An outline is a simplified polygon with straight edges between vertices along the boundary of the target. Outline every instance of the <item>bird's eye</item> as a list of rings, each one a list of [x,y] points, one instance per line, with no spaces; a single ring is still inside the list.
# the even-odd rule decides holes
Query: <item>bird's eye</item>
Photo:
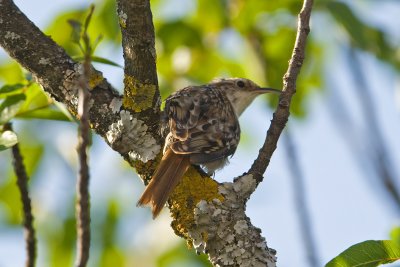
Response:
[[[237,82],[237,86],[241,87],[242,89],[245,85],[244,82],[240,80],[240,81]]]

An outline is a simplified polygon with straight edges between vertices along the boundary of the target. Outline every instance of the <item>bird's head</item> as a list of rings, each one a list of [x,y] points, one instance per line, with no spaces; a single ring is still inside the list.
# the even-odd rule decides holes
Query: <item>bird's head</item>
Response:
[[[215,87],[221,89],[229,100],[234,109],[237,116],[239,117],[242,113],[251,103],[257,96],[262,94],[269,93],[281,93],[281,91],[276,89],[270,88],[264,88],[259,86],[251,80],[243,78],[227,78],[225,79],[218,79],[214,80],[209,84]]]

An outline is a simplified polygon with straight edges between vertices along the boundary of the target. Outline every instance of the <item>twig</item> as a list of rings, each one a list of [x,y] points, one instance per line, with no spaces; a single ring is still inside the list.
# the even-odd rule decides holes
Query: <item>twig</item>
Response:
[[[284,134],[284,142],[286,150],[288,161],[287,163],[293,183],[294,198],[295,202],[296,209],[300,224],[301,234],[302,235],[308,262],[308,266],[313,267],[317,267],[321,265],[318,259],[317,246],[313,235],[312,228],[310,212],[309,212],[306,200],[306,193],[305,180],[302,172],[297,154],[296,148],[294,144],[293,139],[288,129]]]
[[[307,36],[310,30],[309,23],[313,2],[313,0],[304,0],[302,9],[299,15],[297,34],[294,48],[288,69],[283,79],[283,93],[280,95],[279,104],[275,112],[263,146],[260,150],[257,159],[255,160],[248,173],[253,175],[258,185],[263,179],[263,175],[270,161],[272,155],[275,150],[279,138],[288,120],[290,114],[289,110],[292,96],[293,96],[296,90],[296,81],[305,57],[305,49]]]
[[[90,244],[90,207],[89,184],[89,169],[87,161],[87,150],[90,143],[89,111],[90,107],[89,103],[90,97],[88,80],[89,80],[91,69],[91,50],[90,41],[86,31],[95,6],[91,6],[91,9],[85,23],[84,30],[82,38],[85,45],[85,50],[83,66],[83,74],[79,82],[79,91],[78,114],[80,121],[79,126],[78,147],[78,151],[80,167],[77,185],[77,203],[76,207],[77,225],[77,258],[76,267],[86,267],[89,258]]]
[[[31,204],[31,200],[29,196],[28,185],[28,176],[23,162],[23,158],[20,152],[20,149],[18,143],[12,147],[13,163],[14,170],[17,178],[17,184],[21,195],[21,199],[23,207],[23,222],[25,230],[25,237],[27,257],[25,267],[34,267],[35,265],[36,254],[37,250],[36,245],[36,235],[35,230],[33,224],[34,218],[32,212]],[[11,122],[4,126],[5,130],[12,130]]]

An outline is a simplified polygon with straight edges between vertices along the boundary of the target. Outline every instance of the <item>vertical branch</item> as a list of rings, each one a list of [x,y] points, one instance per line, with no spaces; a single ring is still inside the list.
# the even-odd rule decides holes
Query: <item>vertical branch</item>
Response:
[[[25,266],[28,267],[34,267],[35,265],[36,254],[37,250],[36,245],[36,234],[33,225],[34,218],[32,213],[31,204],[31,200],[29,196],[28,187],[28,176],[24,165],[22,156],[20,150],[18,143],[12,147],[13,163],[14,170],[17,178],[17,184],[21,195],[21,199],[23,207],[23,222],[25,230],[25,240],[26,244],[27,258]],[[9,123],[4,126],[5,130],[11,130],[12,132],[12,127],[10,123]]]
[[[118,0],[118,13],[120,26],[122,34],[122,43],[124,55],[124,60],[125,64],[124,69],[125,76],[124,81],[125,86],[123,103],[124,107],[139,113],[150,108],[156,112],[157,117],[156,121],[158,121],[158,111],[160,107],[160,94],[158,88],[158,83],[156,65],[155,36],[150,5],[150,0]]]
[[[79,81],[79,89],[78,116],[80,118],[78,142],[78,152],[80,168],[77,183],[77,204],[76,208],[77,218],[77,258],[76,267],[86,267],[89,258],[90,244],[90,217],[89,174],[89,169],[87,161],[87,150],[90,143],[89,111],[90,107],[89,103],[90,97],[88,80],[89,80],[91,69],[91,45],[86,30],[95,6],[91,6],[91,9],[85,23],[82,38],[85,48],[84,52],[83,73]]]
[[[160,111],[161,99],[159,90],[156,63],[155,34],[151,9],[150,4],[150,0],[117,0],[117,10],[122,37],[122,44],[124,60],[124,89],[122,107],[134,116],[147,127],[150,138],[155,140],[156,146],[152,149],[147,149],[157,154],[161,151],[157,148],[164,142],[159,133],[160,119]],[[147,170],[144,172],[139,172],[142,179],[149,179],[154,170],[155,166],[151,160],[143,163],[134,157],[129,160],[134,159],[133,166],[138,170]],[[134,133],[129,133],[129,135],[134,135]]]
[[[300,225],[301,233],[305,247],[308,262],[308,266],[315,267],[322,266],[319,262],[318,257],[317,248],[314,236],[313,237],[311,218],[306,201],[306,193],[305,180],[302,172],[297,154],[297,151],[291,135],[287,129],[284,136],[284,143],[286,151],[288,162],[287,162],[292,180],[294,195],[296,209]]]

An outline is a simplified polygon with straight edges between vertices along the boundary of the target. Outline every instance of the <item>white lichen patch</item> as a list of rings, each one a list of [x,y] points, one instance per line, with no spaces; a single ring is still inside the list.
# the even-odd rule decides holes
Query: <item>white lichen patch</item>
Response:
[[[239,220],[239,222],[238,220],[234,226],[235,231],[239,234],[241,234],[248,229],[247,221],[243,220]]]
[[[126,28],[126,22],[128,18],[127,14],[121,11],[119,11],[118,14],[120,21],[120,25],[124,28]]]
[[[119,13],[120,18],[124,20],[125,23],[128,17],[126,13],[123,13],[122,11],[120,12]]]
[[[233,187],[234,191],[244,196],[246,195],[250,195],[255,190],[257,183],[256,185],[256,181],[253,177],[253,175],[249,174],[250,175],[246,175],[239,178],[233,183]]]
[[[122,99],[117,97],[113,98],[109,106],[114,114],[115,113],[116,113],[120,111],[122,104]]]
[[[132,160],[140,160],[144,162],[154,159],[159,152],[161,147],[151,135],[151,134],[147,132],[148,127],[144,123],[144,122],[133,117],[129,112],[124,110],[120,112],[120,117],[121,119],[111,125],[106,135],[108,141],[112,147],[123,153],[127,151]]]
[[[264,266],[275,267],[276,258],[273,250],[268,248],[264,238],[261,235],[261,231],[252,225],[249,218],[245,214],[245,208],[248,191],[254,189],[255,185],[255,181],[251,175],[247,175],[239,178],[235,183],[224,183],[219,186],[219,192],[224,195],[224,202],[216,199],[211,202],[204,201],[200,201],[197,205],[194,212],[196,226],[189,229],[189,234],[193,241],[193,245],[198,253],[203,253],[207,252],[212,263],[216,266]]]
[[[37,62],[41,65],[46,65],[50,64],[50,59],[48,58],[40,58],[39,62]]]
[[[20,35],[17,34],[13,32],[9,31],[7,31],[5,37],[7,39],[12,39],[12,40],[21,38]]]

